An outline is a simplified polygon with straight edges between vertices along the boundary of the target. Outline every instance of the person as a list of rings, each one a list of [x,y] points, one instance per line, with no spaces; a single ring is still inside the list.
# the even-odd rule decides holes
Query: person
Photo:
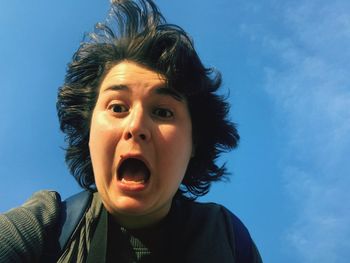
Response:
[[[60,127],[67,137],[66,161],[70,171],[80,185],[88,191],[90,198],[86,209],[72,213],[84,213],[61,250],[56,247],[62,236],[62,219],[70,220],[58,193],[50,191],[42,191],[35,194],[27,203],[0,216],[0,262],[234,262],[238,262],[239,246],[244,238],[248,239],[251,262],[262,262],[259,253],[248,233],[242,239],[232,223],[243,224],[222,205],[199,203],[195,199],[208,193],[212,182],[219,181],[227,175],[225,166],[217,166],[216,161],[222,152],[237,147],[239,136],[234,124],[228,120],[229,104],[216,93],[221,84],[221,74],[212,68],[205,68],[195,50],[191,39],[181,27],[167,23],[155,4],[150,0],[128,0],[124,1],[112,1],[110,14],[106,22],[97,24],[94,31],[81,44],[68,67],[64,83],[59,90],[57,105]]]

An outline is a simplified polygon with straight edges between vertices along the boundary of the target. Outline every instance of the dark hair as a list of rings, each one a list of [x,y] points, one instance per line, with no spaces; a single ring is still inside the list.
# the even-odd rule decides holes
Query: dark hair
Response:
[[[166,76],[168,87],[176,90],[187,99],[192,122],[195,156],[191,159],[178,194],[194,198],[206,194],[209,190],[212,181],[219,181],[226,173],[225,165],[219,166],[215,163],[221,152],[237,147],[239,136],[234,124],[227,119],[229,106],[223,97],[215,94],[221,84],[221,74],[212,68],[204,68],[194,48],[192,41],[183,29],[175,25],[167,24],[165,19],[151,0],[127,1],[113,1],[109,16],[105,23],[98,23],[95,27],[95,31],[87,36],[74,55],[67,69],[64,85],[59,89],[57,107],[61,130],[65,133],[68,146],[66,150],[66,161],[72,174],[83,188],[90,189],[94,186],[94,179],[88,144],[91,117],[98,95],[100,83],[111,67],[126,59],[141,64]]]

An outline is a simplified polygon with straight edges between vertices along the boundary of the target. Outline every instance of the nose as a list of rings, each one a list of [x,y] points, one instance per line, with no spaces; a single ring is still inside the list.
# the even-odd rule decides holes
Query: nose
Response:
[[[145,111],[142,107],[138,107],[133,109],[131,113],[128,117],[126,121],[127,121],[127,123],[124,134],[124,140],[128,140],[132,139],[139,142],[144,141],[149,141],[151,138],[151,132],[150,130],[146,112]]]

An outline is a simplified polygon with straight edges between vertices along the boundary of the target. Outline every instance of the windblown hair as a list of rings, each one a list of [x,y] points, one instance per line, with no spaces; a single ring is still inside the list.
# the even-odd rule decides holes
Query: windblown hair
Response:
[[[72,174],[83,188],[91,190],[95,188],[94,178],[88,143],[92,113],[98,96],[100,85],[104,77],[113,66],[125,60],[136,62],[164,75],[167,80],[168,88],[174,89],[184,96],[187,100],[192,123],[195,156],[190,160],[186,173],[177,195],[193,198],[204,195],[209,191],[211,182],[220,180],[227,174],[225,166],[218,166],[215,161],[223,151],[227,151],[237,146],[239,136],[234,124],[228,120],[229,106],[225,99],[216,93],[221,84],[221,74],[212,68],[205,68],[195,50],[192,41],[183,29],[175,25],[168,24],[153,2],[149,0],[133,0],[117,1],[112,1],[110,13],[105,23],[98,23],[95,27],[95,31],[87,35],[74,55],[67,69],[64,85],[59,89],[57,107],[61,130],[65,133],[67,145],[66,154],[66,162]]]

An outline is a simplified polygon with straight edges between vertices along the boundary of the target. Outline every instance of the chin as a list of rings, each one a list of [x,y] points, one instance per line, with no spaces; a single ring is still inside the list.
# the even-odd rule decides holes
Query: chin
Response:
[[[131,197],[119,197],[115,203],[114,201],[111,205],[111,210],[113,211],[109,211],[111,214],[118,215],[118,214],[131,215],[139,216],[143,215],[147,213],[147,206],[144,201],[141,201]]]

